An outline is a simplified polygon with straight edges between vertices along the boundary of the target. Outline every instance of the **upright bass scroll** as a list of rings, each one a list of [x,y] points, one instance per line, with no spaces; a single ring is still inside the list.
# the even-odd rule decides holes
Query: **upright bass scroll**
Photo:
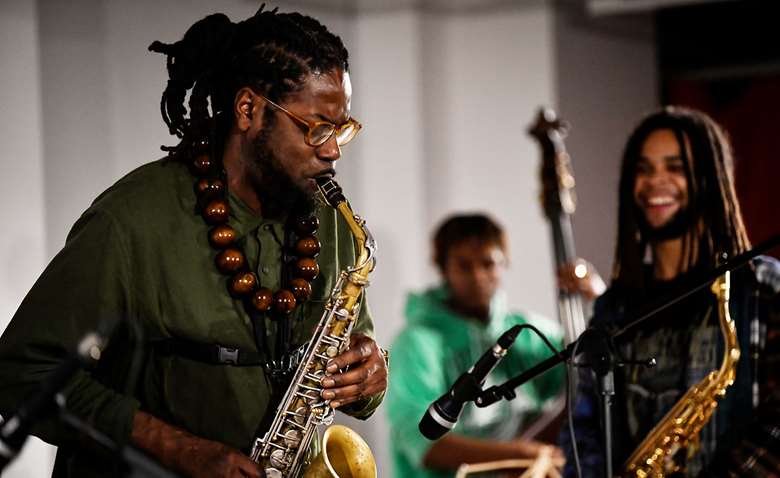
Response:
[[[576,209],[575,183],[570,158],[566,150],[563,140],[566,135],[568,126],[558,118],[553,110],[548,108],[541,108],[534,125],[529,128],[529,134],[539,142],[542,152],[542,164],[540,173],[542,186],[541,198],[544,212],[550,223],[554,248],[556,271],[576,260],[575,244],[571,219]],[[564,328],[565,344],[572,343],[584,330],[586,325],[582,300],[579,294],[558,288],[558,298],[559,318]]]

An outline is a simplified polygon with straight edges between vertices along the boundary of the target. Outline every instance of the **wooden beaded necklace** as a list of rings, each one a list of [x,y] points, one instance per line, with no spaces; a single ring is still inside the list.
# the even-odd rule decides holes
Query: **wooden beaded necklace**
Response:
[[[225,172],[212,161],[208,140],[196,141],[192,148],[191,170],[196,178],[195,187],[198,205],[205,222],[211,227],[208,234],[209,242],[213,248],[219,251],[214,260],[220,273],[229,276],[228,289],[232,296],[242,299],[248,311],[267,314],[273,319],[284,318],[311,296],[311,283],[320,273],[316,258],[322,246],[315,235],[319,225],[319,219],[314,214],[296,218],[289,225],[295,239],[283,254],[283,260],[289,258],[283,266],[291,266],[281,288],[275,292],[261,285],[257,276],[248,266],[245,255],[236,243],[238,233],[228,224],[229,207],[226,195]],[[295,253],[289,256],[286,252]]]

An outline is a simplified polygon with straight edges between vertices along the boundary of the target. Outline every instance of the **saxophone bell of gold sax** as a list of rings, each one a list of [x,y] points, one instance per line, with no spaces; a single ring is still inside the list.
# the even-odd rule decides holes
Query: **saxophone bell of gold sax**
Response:
[[[727,388],[733,384],[736,374],[736,369],[740,354],[735,325],[729,314],[730,273],[728,271],[713,282],[711,289],[717,298],[720,329],[724,340],[724,355],[719,369],[711,371],[704,379],[692,386],[652,430],[625,463],[623,476],[634,478],[662,478],[672,473],[685,472],[685,466],[674,460],[679,453],[685,453],[688,460],[699,450],[699,435],[702,429],[708,422],[718,404],[718,400],[725,395]]]
[[[262,438],[256,438],[250,458],[260,464],[268,478],[376,478],[377,474],[375,460],[368,445],[357,433],[346,427],[335,425],[327,429],[323,437],[322,452],[306,466],[307,453],[320,425],[331,425],[334,413],[329,401],[322,398],[321,380],[329,374],[325,367],[330,360],[348,349],[352,330],[358,318],[364,288],[368,286],[368,275],[374,268],[376,245],[362,218],[354,214],[337,183],[331,179],[318,178],[317,183],[324,202],[339,211],[346,221],[353,235],[356,249],[356,263],[341,272],[327,302],[320,320],[289,386],[277,409],[272,425]]]

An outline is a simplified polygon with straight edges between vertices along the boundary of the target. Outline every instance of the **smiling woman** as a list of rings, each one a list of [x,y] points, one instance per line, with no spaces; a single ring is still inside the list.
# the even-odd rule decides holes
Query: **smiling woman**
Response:
[[[688,205],[688,192],[686,172],[686,163],[683,158],[680,145],[673,130],[667,129],[660,129],[651,133],[643,143],[640,158],[636,165],[636,177],[634,187],[634,198],[649,229],[656,231],[670,223],[674,220],[675,215],[680,214]],[[690,158],[690,147],[686,137],[686,156]]]
[[[777,429],[780,394],[770,369],[780,353],[780,306],[780,263],[761,255],[748,266],[732,270],[730,286],[725,286],[730,296],[723,310],[723,294],[716,297],[709,290],[689,291],[726,256],[732,258],[750,247],[735,191],[731,146],[722,128],[703,112],[679,107],[668,107],[643,119],[628,140],[621,170],[618,239],[613,280],[609,289],[596,302],[591,326],[607,330],[626,327],[629,321],[653,307],[657,312],[614,342],[618,356],[628,363],[615,369],[615,386],[611,421],[613,430],[612,467],[638,465],[633,449],[668,451],[651,437],[662,435],[679,417],[673,411],[695,406],[719,407],[711,419],[702,418],[699,431],[673,426],[685,430],[683,442],[698,442],[695,448],[682,444],[673,459],[656,461],[666,474],[673,468],[681,476],[764,476],[776,468],[777,459],[767,450],[777,450],[775,438],[766,443],[763,430]],[[600,398],[591,374],[580,374],[578,402],[573,408],[573,420],[584,478],[604,476],[604,449],[598,436],[602,427],[598,413]],[[717,369],[726,370],[733,366],[729,390],[696,397],[690,390],[706,390],[702,377],[717,382]],[[721,333],[718,317],[732,317],[731,333]],[[574,453],[570,441],[564,436],[568,457]],[[571,462],[563,475],[576,476]],[[636,470],[618,474],[622,476],[640,476]],[[653,357],[653,368],[642,364]],[[666,305],[661,311],[656,308],[662,300]]]
[[[624,154],[619,187],[618,237],[613,276],[613,284],[640,288],[644,280],[643,264],[648,246],[667,248],[674,253],[661,255],[666,259],[654,262],[657,273],[668,276],[697,267],[711,268],[715,263],[715,246],[732,256],[750,247],[734,188],[732,150],[725,133],[713,120],[701,112],[679,107],[668,107],[643,119],[628,140]]]

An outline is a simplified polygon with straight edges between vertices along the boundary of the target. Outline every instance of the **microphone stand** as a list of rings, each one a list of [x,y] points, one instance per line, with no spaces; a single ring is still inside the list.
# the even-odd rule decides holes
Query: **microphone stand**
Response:
[[[605,473],[608,478],[612,478],[612,441],[611,406],[614,393],[614,367],[630,363],[637,363],[647,366],[655,366],[655,359],[636,362],[624,362],[617,354],[614,345],[614,339],[621,337],[659,312],[710,285],[711,282],[728,271],[734,270],[745,265],[752,259],[780,245],[779,233],[750,250],[738,255],[705,274],[691,287],[683,293],[672,297],[665,297],[647,309],[646,313],[640,313],[630,320],[626,326],[611,334],[605,330],[596,328],[588,328],[573,342],[559,352],[529,369],[499,385],[493,386],[480,392],[474,400],[477,407],[486,407],[502,399],[511,400],[517,397],[514,389],[559,364],[568,361],[580,351],[584,353],[587,362],[578,365],[590,367],[597,376],[597,389],[602,398],[602,425],[604,444]]]
[[[103,319],[95,331],[87,334],[82,338],[76,348],[41,386],[37,393],[29,399],[5,422],[0,422],[0,476],[4,469],[18,454],[25,442],[35,421],[55,414],[64,423],[113,454],[122,465],[127,465],[127,478],[179,478],[179,475],[169,471],[137,449],[129,445],[118,443],[66,409],[66,401],[61,391],[75,373],[84,367],[98,361],[108,339],[114,332],[116,321]],[[138,351],[132,359],[130,378],[127,389],[132,391],[137,378]],[[139,333],[140,329],[136,327],[135,332]]]

